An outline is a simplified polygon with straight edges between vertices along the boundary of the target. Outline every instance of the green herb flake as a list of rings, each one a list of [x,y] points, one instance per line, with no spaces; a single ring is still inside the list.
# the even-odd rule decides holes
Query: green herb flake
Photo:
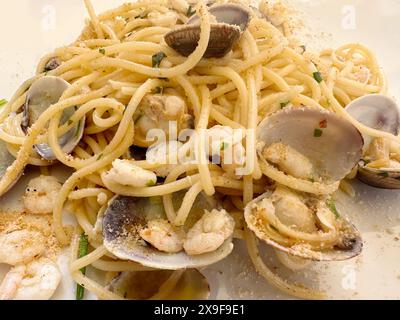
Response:
[[[191,5],[188,7],[187,14],[186,12],[187,17],[190,17],[196,13],[196,11]]]
[[[309,180],[309,181],[313,183],[315,182],[315,179],[312,177],[311,177],[307,179]]]
[[[0,106],[3,106],[9,102],[5,99],[0,99]]]
[[[167,57],[165,53],[163,52],[158,52],[152,56],[152,64],[153,68],[159,68],[160,66],[161,61],[166,57]]]
[[[79,121],[77,127],[74,137],[77,137],[81,132],[80,133],[82,122],[83,121]]]
[[[220,150],[222,151],[228,148],[229,147],[229,143],[225,142],[222,142],[221,145]]]
[[[99,154],[98,158],[97,156],[97,161],[101,160],[102,159],[104,155],[102,153],[100,154]]]
[[[163,94],[164,88],[165,87],[158,86],[152,90],[152,93],[157,94]]]
[[[99,51],[101,54],[105,55],[106,53],[106,52],[104,48],[100,48]]]
[[[164,81],[169,82],[169,79],[164,77],[160,77],[157,79]]]
[[[147,187],[151,187],[156,185],[156,181],[153,180],[149,180],[146,185]]]
[[[340,215],[337,209],[336,210],[336,206],[334,201],[331,197],[330,199],[326,200],[326,205],[334,214],[337,219],[338,217],[339,219]]]
[[[80,236],[78,253],[78,258],[81,258],[87,255],[88,253],[88,236],[84,234],[83,234]],[[77,285],[76,296],[76,300],[82,300],[84,297],[84,291],[85,291],[84,287],[78,284]],[[86,267],[83,268],[79,270],[82,272],[85,276],[86,272]]]
[[[323,80],[322,76],[320,72],[314,72],[313,75],[314,79],[319,83],[321,83]]]
[[[282,109],[283,109],[291,102],[288,101],[286,102],[284,102],[280,103],[281,110]]]
[[[68,120],[67,125],[70,125],[74,122],[72,120]]]
[[[321,129],[315,129],[314,132],[314,137],[318,138],[322,136],[323,132]]]
[[[389,177],[389,173],[387,172],[382,172],[378,174],[380,177],[384,178],[388,178]]]
[[[303,54],[306,50],[306,46],[305,45],[301,45],[300,47],[303,51]]]

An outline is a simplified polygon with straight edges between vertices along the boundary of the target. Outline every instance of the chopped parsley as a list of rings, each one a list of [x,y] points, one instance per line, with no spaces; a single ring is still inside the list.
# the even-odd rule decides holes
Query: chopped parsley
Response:
[[[88,236],[84,234],[82,234],[79,241],[78,258],[81,258],[87,255],[88,253]],[[84,287],[79,284],[77,284],[76,295],[76,300],[82,300],[84,296]],[[86,272],[86,267],[83,268],[79,270],[82,272],[85,276]]]
[[[186,14],[188,18],[189,17],[190,17],[196,13],[196,11],[190,4],[189,6]]]
[[[70,125],[74,122],[72,120],[68,120],[67,124]]]
[[[164,81],[169,82],[169,79],[164,77],[160,77],[157,79]]]
[[[314,72],[313,75],[314,79],[319,83],[321,83],[323,80],[322,76],[320,72]]]
[[[158,86],[151,91],[155,94],[163,94],[164,88],[165,87]]]
[[[340,215],[336,208],[334,200],[331,198],[327,200],[326,199],[326,204],[329,209],[334,213],[336,218],[339,218],[340,216]]]
[[[318,138],[322,136],[323,132],[321,129],[315,129],[314,132],[314,137]]]
[[[99,154],[98,158],[97,156],[97,161],[101,160],[102,159],[104,155],[102,153],[100,154]]]
[[[166,56],[167,55],[163,52],[159,52],[155,54],[152,57],[152,64],[153,68],[159,68],[161,62]]]
[[[149,180],[146,185],[147,187],[151,187],[156,185],[156,181],[153,180]]]
[[[288,101],[286,102],[284,102],[280,103],[280,105],[281,109],[285,108],[290,102]]]
[[[221,145],[220,150],[222,151],[228,148],[229,147],[229,143],[225,142],[222,142]]]
[[[106,53],[106,52],[104,48],[100,48],[99,51],[101,54],[105,55]]]
[[[75,135],[76,138],[81,132],[80,129],[81,131],[81,126],[82,122],[80,121],[79,120]]]
[[[301,45],[300,47],[303,51],[303,54],[306,50],[306,46],[305,45]]]
[[[9,102],[5,99],[0,99],[0,106],[2,106],[8,103]]]
[[[384,178],[388,178],[389,177],[389,173],[387,172],[382,172],[378,174],[380,177]]]

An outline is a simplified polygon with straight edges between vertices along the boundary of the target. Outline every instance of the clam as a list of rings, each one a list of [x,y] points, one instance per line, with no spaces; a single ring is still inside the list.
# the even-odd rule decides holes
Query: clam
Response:
[[[52,57],[54,58],[50,58],[45,65],[44,68],[43,72],[48,72],[54,70],[60,66],[61,64],[61,60],[57,57]]]
[[[364,155],[359,164],[358,178],[365,183],[375,187],[387,189],[400,189],[400,158],[393,157],[390,153],[390,142],[385,139],[381,138],[372,139],[371,137],[365,135]],[[398,135],[400,121],[399,110],[398,106],[393,100],[386,96],[378,94],[374,94],[364,96],[355,100],[346,107],[347,112],[358,121],[367,126],[374,129],[390,133],[394,135]]]
[[[329,194],[337,190],[340,181],[357,165],[362,156],[363,139],[359,131],[349,122],[331,112],[320,109],[303,107],[301,108],[286,108],[264,119],[259,125],[257,135],[257,149],[263,172],[277,182],[274,191],[269,191],[248,204],[245,209],[245,219],[248,227],[259,238],[276,249],[297,257],[318,261],[345,260],[353,257],[361,253],[362,245],[360,234],[353,224],[339,214]]]
[[[7,144],[3,141],[0,140],[0,160],[1,158],[0,167],[0,179],[4,176],[8,168],[12,165],[15,160],[15,159],[9,152],[7,148]],[[22,175],[22,170],[19,175],[8,187],[0,196],[1,196],[11,189],[19,179]]]
[[[145,266],[159,269],[174,270],[190,268],[200,268],[218,262],[230,254],[233,248],[232,239],[228,239],[215,251],[198,255],[189,255],[182,251],[175,253],[166,253],[158,250],[143,240],[140,236],[140,231],[146,228],[148,222],[158,219],[166,219],[161,197],[141,198],[122,196],[117,196],[110,200],[110,201],[103,220],[103,230],[104,244],[108,251],[109,251],[120,259],[133,261]],[[186,230],[190,229],[203,214],[205,209],[210,210],[214,209],[217,205],[215,199],[201,194],[196,199],[184,227]],[[178,204],[182,202],[183,194],[180,192],[174,194],[173,203]]]
[[[29,127],[31,127],[44,111],[52,105],[58,102],[63,93],[70,85],[70,84],[61,78],[52,76],[45,76],[35,81],[31,86],[27,92],[27,97],[23,109],[23,118],[21,126],[25,133],[27,133]],[[59,138],[59,143],[63,151],[68,154],[72,152],[82,138],[85,124],[85,118],[82,118],[79,123],[65,134]],[[45,143],[35,144],[35,149],[40,156],[49,161],[56,160],[55,156],[49,145]],[[74,113],[77,107],[71,107],[64,110],[61,120],[62,124],[66,123]]]
[[[285,213],[285,207],[278,201],[274,192],[269,191],[254,200],[247,205],[245,209],[245,218],[248,228],[255,233],[257,237],[278,250],[292,256],[315,261],[340,261],[352,258],[360,254],[363,246],[363,242],[359,232],[351,222],[339,214],[330,198],[318,197],[314,195],[302,193],[297,193],[309,211],[309,215],[310,221],[303,217],[299,217],[293,207],[289,206],[288,201],[285,203],[287,211]],[[297,238],[295,235],[300,234],[302,238]]]
[[[233,47],[238,41],[242,32],[246,29],[250,19],[250,12],[241,5],[229,3],[212,6],[209,10],[210,14],[214,16],[216,22],[211,24],[210,40],[206,51],[204,55],[205,58],[219,58],[225,56]],[[184,26],[170,32],[165,35],[165,41],[169,46],[184,56],[190,55],[197,47],[200,36],[200,20],[198,15],[193,15]]]
[[[344,178],[357,164],[361,158],[363,143],[363,139],[359,131],[350,123],[334,113],[320,109],[304,107],[300,108],[286,108],[268,117],[261,122],[257,130],[257,147],[260,161],[267,166],[277,172],[283,173],[310,184],[328,185],[336,183]],[[287,186],[295,189],[297,184],[292,184],[292,179]],[[282,160],[278,157],[283,154]],[[330,190],[329,194],[336,190]]]
[[[156,270],[152,271],[128,272],[122,272],[112,280],[108,287],[109,290],[127,299],[134,300],[139,300],[150,299],[159,292],[159,290],[163,283],[171,276],[174,271],[162,270]],[[189,269],[183,271],[178,281],[173,289],[168,293],[162,297],[162,299],[173,300],[205,300],[209,298],[210,292],[210,287],[207,280],[202,273],[195,269]]]

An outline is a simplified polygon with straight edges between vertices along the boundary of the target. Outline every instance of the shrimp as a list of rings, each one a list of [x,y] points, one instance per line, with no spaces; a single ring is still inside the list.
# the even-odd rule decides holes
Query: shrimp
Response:
[[[61,273],[57,264],[47,258],[42,258],[35,260],[26,265],[19,265],[11,269],[7,274],[0,287],[0,300],[47,300],[51,298],[56,290],[61,280]]]
[[[37,256],[43,253],[45,249],[45,240],[42,234],[38,232],[25,230],[19,230],[8,233],[0,234],[0,263],[3,263],[15,266],[15,265],[28,262]]]
[[[137,166],[135,166],[133,161],[129,160],[124,160],[116,159],[112,164],[112,169],[102,175],[102,179],[106,182],[116,183],[129,186],[136,187],[145,187],[153,186],[157,183],[157,178],[156,174],[151,171],[143,169]]]
[[[309,179],[313,177],[313,166],[309,159],[291,147],[285,145],[281,143],[276,143],[264,149],[262,153],[265,159],[277,165],[281,170],[290,175],[296,178],[303,179]]]
[[[44,176],[42,175],[38,177],[31,180],[28,184],[23,200],[24,205],[28,213],[35,214],[47,214],[52,213],[54,204],[58,194],[61,189],[62,185],[58,182],[56,178],[49,176]]]
[[[190,255],[197,255],[217,250],[224,242],[227,239],[232,236],[235,224],[234,220],[224,209],[220,210],[215,209],[210,212],[206,211],[202,217],[189,231],[183,245],[185,252]]]
[[[149,221],[147,227],[139,232],[140,236],[146,241],[159,250],[164,252],[171,253],[176,253],[182,251],[183,247],[183,243],[185,235],[183,229],[173,227],[167,220],[163,219],[157,219]]]

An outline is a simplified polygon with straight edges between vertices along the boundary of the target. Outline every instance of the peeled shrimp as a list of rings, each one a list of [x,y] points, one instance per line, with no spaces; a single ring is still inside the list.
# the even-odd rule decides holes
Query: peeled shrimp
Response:
[[[36,260],[35,260],[26,265],[20,265],[13,268],[8,272],[0,287],[0,299],[5,300],[47,300],[52,297],[61,280],[61,273],[57,264],[47,258],[41,258]]]
[[[156,219],[148,222],[147,228],[140,231],[140,236],[146,241],[159,250],[164,252],[171,253],[176,253],[182,251],[183,247],[183,242],[185,235],[182,229],[173,227],[167,220],[163,219]]]
[[[186,252],[190,255],[197,255],[217,250],[224,242],[227,239],[233,234],[234,228],[234,219],[224,210],[217,210],[215,209],[210,212],[206,211],[202,217],[189,231],[183,246]]]
[[[28,213],[37,214],[50,214],[53,210],[54,203],[60,190],[62,186],[57,180],[56,178],[49,176],[39,176],[39,177],[32,179],[28,184],[23,200],[24,205]]]
[[[116,159],[112,164],[112,168],[106,173],[102,175],[102,179],[114,183],[135,187],[141,187],[152,186],[156,184],[157,180],[156,174],[151,171],[143,169],[139,167],[134,165],[134,161],[128,160],[124,160]]]
[[[8,233],[0,234],[0,263],[3,263],[11,265],[15,265],[28,262],[37,256],[43,253],[45,249],[45,240],[41,233],[32,231],[24,230],[19,230]]]

